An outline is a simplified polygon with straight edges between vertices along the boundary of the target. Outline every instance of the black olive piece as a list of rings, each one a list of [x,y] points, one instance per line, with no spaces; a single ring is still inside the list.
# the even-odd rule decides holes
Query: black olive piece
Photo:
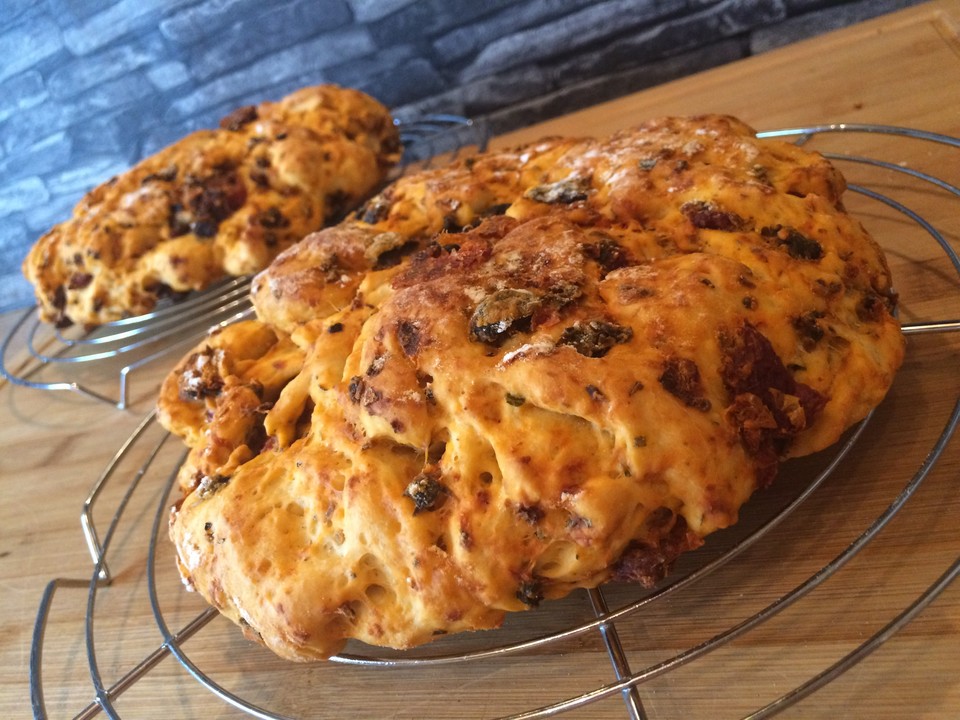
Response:
[[[591,384],[584,387],[589,396],[595,401],[602,402],[600,401],[606,400],[606,395],[599,388]]]
[[[272,229],[288,227],[291,221],[283,215],[279,208],[272,206],[258,213],[257,220],[261,226]]]
[[[517,514],[528,523],[532,525],[538,524],[545,516],[545,512],[537,505],[520,505],[517,510]]]
[[[823,257],[823,251],[822,247],[818,242],[807,237],[792,229],[788,231],[786,239],[781,241],[781,245],[785,245],[788,253],[795,259],[812,260],[818,260]]]
[[[201,500],[211,496],[221,489],[229,482],[230,478],[226,476],[217,475],[211,476],[203,476],[196,491]]]
[[[794,228],[784,227],[780,225],[762,227],[760,231],[762,236],[776,239],[779,245],[785,247],[789,255],[795,259],[812,260],[818,260],[823,257],[823,248],[818,242],[805,236]]]
[[[585,179],[578,177],[569,177],[563,180],[533,187],[524,192],[526,197],[535,201],[550,204],[570,204],[587,198],[588,183]]]
[[[355,217],[363,222],[370,224],[375,224],[388,216],[391,206],[390,201],[382,195],[378,195],[371,199],[356,211]]]
[[[448,489],[439,481],[437,473],[421,473],[415,477],[405,489],[403,494],[414,502],[414,515],[429,511],[435,511],[444,503],[449,493]]]
[[[516,593],[516,597],[525,604],[532,607],[537,607],[544,598],[542,588],[539,582],[535,580],[523,580]]]
[[[217,234],[218,227],[218,223],[212,220],[198,220],[192,224],[191,229],[196,236],[203,238],[210,238]]]
[[[629,342],[632,338],[633,332],[631,328],[618,325],[600,320],[591,320],[584,322],[579,321],[564,330],[558,342],[562,345],[570,345],[579,353],[587,357],[596,358],[603,357],[615,345]]]
[[[404,237],[398,233],[392,232],[383,232],[372,237],[368,246],[365,251],[367,258],[373,261],[373,270],[381,270],[396,266],[400,263],[404,256],[414,251],[417,247],[417,243]]]
[[[359,403],[364,394],[366,388],[366,384],[362,377],[358,376],[353,376],[349,382],[348,391],[348,396],[353,403]]]
[[[530,330],[530,318],[541,304],[540,298],[530,291],[515,289],[504,289],[491,294],[478,305],[470,319],[470,339],[492,345],[498,346],[517,332]]]

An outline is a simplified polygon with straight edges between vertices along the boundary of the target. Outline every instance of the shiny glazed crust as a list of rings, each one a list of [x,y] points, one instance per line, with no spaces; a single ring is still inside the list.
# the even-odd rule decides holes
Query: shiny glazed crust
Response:
[[[159,298],[204,288],[227,275],[240,276],[261,271],[282,250],[350,210],[375,190],[399,155],[399,137],[386,108],[359,91],[319,85],[297,91],[281,100],[238,109],[222,120],[220,129],[197,131],[89,192],[77,205],[70,219],[56,226],[38,240],[23,263],[23,273],[34,286],[42,319],[64,326],[74,323],[94,325],[151,310]]]
[[[681,552],[697,547],[709,533],[732,524],[751,493],[773,481],[780,460],[825,448],[883,399],[905,352],[887,266],[878,246],[842,208],[843,178],[824,158],[778,141],[755,139],[752,129],[729,117],[663,118],[600,140],[551,139],[401,178],[343,223],[310,236],[257,277],[252,290],[259,318],[224,329],[187,356],[165,382],[159,403],[161,420],[193,448],[179,478],[185,495],[172,514],[171,530],[184,580],[248,633],[284,657],[300,660],[328,657],[352,638],[378,645],[406,648],[450,632],[495,627],[505,614],[611,580],[656,584]]]

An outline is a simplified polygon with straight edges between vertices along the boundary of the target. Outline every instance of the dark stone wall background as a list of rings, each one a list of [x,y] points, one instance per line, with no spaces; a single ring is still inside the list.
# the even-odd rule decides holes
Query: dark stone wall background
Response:
[[[917,0],[299,0],[5,0],[0,21],[0,309],[30,303],[32,295],[18,268],[28,248],[49,226],[66,218],[83,192],[194,129],[212,126],[234,106],[277,98],[303,85],[329,81],[364,89],[408,119],[426,112],[449,112],[485,119],[495,134],[917,3]]]

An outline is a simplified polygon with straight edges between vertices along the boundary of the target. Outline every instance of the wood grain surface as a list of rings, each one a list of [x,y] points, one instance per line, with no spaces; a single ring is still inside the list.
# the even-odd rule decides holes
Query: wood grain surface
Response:
[[[633,673],[650,667],[652,676],[637,692],[648,718],[736,718],[748,715],[831,667],[891,622],[960,558],[960,440],[948,441],[939,460],[870,543],[828,578],[821,571],[889,511],[923,468],[960,395],[960,333],[910,335],[906,362],[891,392],[836,471],[760,541],[697,582],[661,597],[616,623],[626,660]],[[162,445],[142,479],[136,474],[162,435],[151,425],[93,501],[92,520],[107,548],[111,584],[89,591],[93,566],[79,521],[84,502],[111,457],[152,408],[158,382],[181,350],[134,372],[126,411],[68,392],[44,392],[4,382],[0,387],[0,717],[31,717],[29,670],[33,630],[44,589],[53,578],[76,579],[55,590],[42,643],[43,703],[50,718],[95,716],[91,660],[105,689],[122,682],[164,642],[151,605],[149,562],[155,561],[155,594],[163,623],[176,632],[204,611],[203,604],[180,587],[165,536],[166,482],[182,451],[175,440]],[[940,0],[621,99],[495,139],[500,146],[551,134],[603,134],[655,115],[723,112],[737,115],[760,130],[826,123],[873,123],[913,127],[960,137],[960,0]],[[226,691],[282,716],[309,718],[485,718],[524,713],[617,682],[599,633],[593,631],[520,652],[447,665],[368,667],[331,663],[293,666],[246,642],[232,626],[218,617],[181,644],[190,661]],[[783,712],[787,718],[948,718],[960,716],[960,583],[953,583],[909,624],[865,659]],[[896,210],[852,192],[847,203],[887,250],[907,323],[960,318],[960,284],[953,266],[931,238]],[[198,684],[178,662],[163,658],[112,700],[124,718],[227,718],[244,714]],[[717,534],[677,566],[678,579],[710,563],[800,495],[834,455],[829,453],[787,464],[774,486],[749,502],[736,529]],[[960,150],[883,134],[843,133],[817,137],[810,146],[826,152],[881,157],[900,167],[923,170],[960,185]],[[556,632],[594,618],[585,592],[510,619],[499,631],[446,639],[402,658],[480,650]],[[850,182],[890,192],[942,229],[946,242],[960,250],[960,198],[891,172],[840,162]],[[56,370],[109,394],[116,391],[118,363]],[[615,691],[568,716],[585,718],[628,718],[623,698]],[[613,586],[605,590],[609,607],[620,608],[642,597],[633,586]],[[781,611],[741,634],[730,629],[781,604]],[[5,366],[19,369],[26,356],[19,338],[8,351]],[[689,652],[712,638],[734,634],[732,641],[701,655]],[[0,319],[4,336],[19,317],[9,313]],[[92,606],[91,652],[83,620]],[[159,526],[155,554],[149,552],[155,522]],[[111,530],[114,511],[124,502],[124,512]]]

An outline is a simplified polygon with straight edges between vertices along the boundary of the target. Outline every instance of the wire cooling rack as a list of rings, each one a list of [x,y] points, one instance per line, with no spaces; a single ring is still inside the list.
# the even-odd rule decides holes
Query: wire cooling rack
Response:
[[[580,710],[636,720],[697,715],[683,710],[684,693],[712,696],[707,717],[765,718],[776,715],[836,681],[918,616],[960,573],[960,538],[955,520],[923,530],[943,534],[942,567],[923,568],[916,593],[904,593],[904,579],[885,575],[884,537],[911,506],[956,498],[952,489],[922,500],[930,477],[943,484],[937,468],[960,423],[960,395],[956,368],[937,363],[937,351],[922,347],[960,329],[960,258],[955,250],[956,222],[945,233],[938,224],[958,215],[960,191],[954,183],[896,161],[850,152],[848,145],[871,147],[870,136],[890,136],[931,146],[937,168],[957,167],[958,139],[901,128],[867,125],[829,125],[764,132],[762,137],[788,137],[802,143],[840,138],[841,152],[821,150],[847,174],[858,214],[884,227],[898,242],[885,248],[899,271],[919,273],[926,295],[901,297],[902,317],[919,378],[937,374],[934,386],[901,388],[900,377],[883,405],[826,452],[786,463],[772,489],[751,500],[737,526],[710,537],[705,547],[681,558],[673,574],[653,591],[617,584],[575,594],[533,612],[511,616],[502,630],[448,637],[410,652],[389,652],[353,643],[331,662],[299,667],[239,638],[236,629],[194,595],[181,591],[165,528],[183,452],[149,414],[107,465],[83,505],[81,524],[94,565],[90,579],[56,579],[48,585],[37,614],[30,664],[34,717],[48,717],[43,650],[49,639],[48,624],[59,589],[87,588],[85,651],[93,700],[73,713],[76,718],[122,717],[122,698],[155,680],[163,697],[178,697],[169,712],[191,717],[193,695],[216,696],[225,712],[262,718],[428,716],[422,705],[438,694],[450,697],[449,717],[542,718]],[[764,640],[782,633],[807,645],[816,643],[818,614],[830,619],[844,607],[855,638],[840,655],[825,655],[821,666],[798,675],[764,651]],[[834,578],[854,563],[867,563],[878,585],[833,588]],[[875,619],[859,604],[874,591],[897,595],[900,609]],[[917,422],[919,437],[908,447],[886,448],[884,436],[897,422]],[[827,561],[807,566],[800,537],[836,544]],[[945,210],[934,217],[911,210],[911,197],[937,192]],[[899,478],[883,474],[884,461],[891,453],[911,459],[913,471]],[[131,607],[147,604],[155,622],[125,623]],[[786,621],[793,606],[819,603]],[[936,307],[941,316],[926,317],[926,307]],[[843,508],[831,500],[842,493]],[[98,506],[108,510],[98,522]]]
[[[197,342],[212,326],[233,322],[250,313],[249,289],[251,277],[240,277],[226,280],[201,292],[190,293],[175,301],[166,298],[152,312],[107,323],[91,331],[73,327],[62,330],[39,320],[35,306],[26,309],[0,342],[0,375],[15,384],[37,390],[71,392],[126,409],[129,404],[129,380],[137,371],[154,362],[170,357]],[[484,147],[486,142],[486,127],[460,116],[447,114],[434,114],[404,122],[396,121],[405,153],[395,174],[464,147]],[[89,370],[109,367],[112,380],[105,388],[102,371],[95,375]]]

